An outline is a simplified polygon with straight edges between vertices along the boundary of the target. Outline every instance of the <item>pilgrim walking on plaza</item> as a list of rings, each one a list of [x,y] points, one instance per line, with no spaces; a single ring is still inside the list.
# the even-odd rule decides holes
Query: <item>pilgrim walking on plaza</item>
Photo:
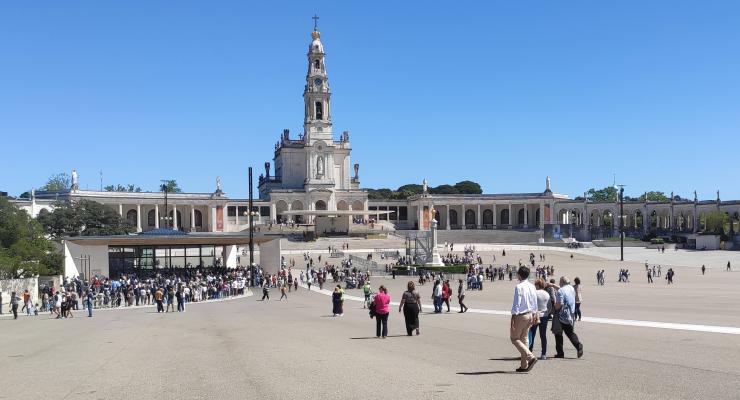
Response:
[[[528,344],[528,334],[531,327],[539,322],[536,288],[527,279],[529,275],[529,268],[522,266],[517,270],[517,276],[520,282],[515,286],[513,303],[511,313],[510,339],[521,355],[521,366],[515,372],[529,372],[537,361],[537,358],[530,352]]]

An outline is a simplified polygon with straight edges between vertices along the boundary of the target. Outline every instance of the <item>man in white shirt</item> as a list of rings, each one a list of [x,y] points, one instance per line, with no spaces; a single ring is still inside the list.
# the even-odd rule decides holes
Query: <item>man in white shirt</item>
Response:
[[[530,327],[538,323],[536,288],[527,280],[530,272],[528,267],[522,266],[517,270],[517,275],[519,282],[515,287],[513,303],[511,313],[512,314],[511,321],[510,338],[512,343],[521,354],[521,363],[520,368],[516,369],[516,372],[529,372],[537,361],[537,358],[529,351],[528,344],[528,332]]]

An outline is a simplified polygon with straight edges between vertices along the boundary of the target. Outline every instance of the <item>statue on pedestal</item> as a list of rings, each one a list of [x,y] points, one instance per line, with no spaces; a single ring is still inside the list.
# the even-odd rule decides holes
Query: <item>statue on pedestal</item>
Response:
[[[78,179],[78,175],[76,169],[73,169],[71,175],[71,190],[73,191],[77,191],[79,190]]]
[[[422,193],[425,195],[428,194],[428,183],[426,177],[423,181],[422,187],[423,191]]]

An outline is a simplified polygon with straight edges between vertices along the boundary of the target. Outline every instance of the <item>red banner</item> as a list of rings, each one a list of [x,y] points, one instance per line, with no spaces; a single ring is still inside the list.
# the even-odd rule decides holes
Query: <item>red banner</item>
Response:
[[[224,227],[223,214],[223,207],[221,206],[217,206],[216,209],[216,231],[223,231]]]

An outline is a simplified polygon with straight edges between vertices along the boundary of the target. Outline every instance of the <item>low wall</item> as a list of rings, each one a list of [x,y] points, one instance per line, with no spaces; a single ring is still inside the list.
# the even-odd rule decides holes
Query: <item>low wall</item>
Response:
[[[9,304],[10,302],[10,295],[14,290],[22,302],[23,292],[28,289],[31,295],[31,301],[35,304],[39,302],[38,278],[33,278],[0,280],[0,290],[2,294],[3,313],[7,313],[10,312]],[[22,305],[18,307],[20,312]]]
[[[597,240],[591,241],[595,247],[620,247],[620,241]],[[624,247],[639,247],[643,248],[648,246],[650,243],[644,242],[624,241]]]

